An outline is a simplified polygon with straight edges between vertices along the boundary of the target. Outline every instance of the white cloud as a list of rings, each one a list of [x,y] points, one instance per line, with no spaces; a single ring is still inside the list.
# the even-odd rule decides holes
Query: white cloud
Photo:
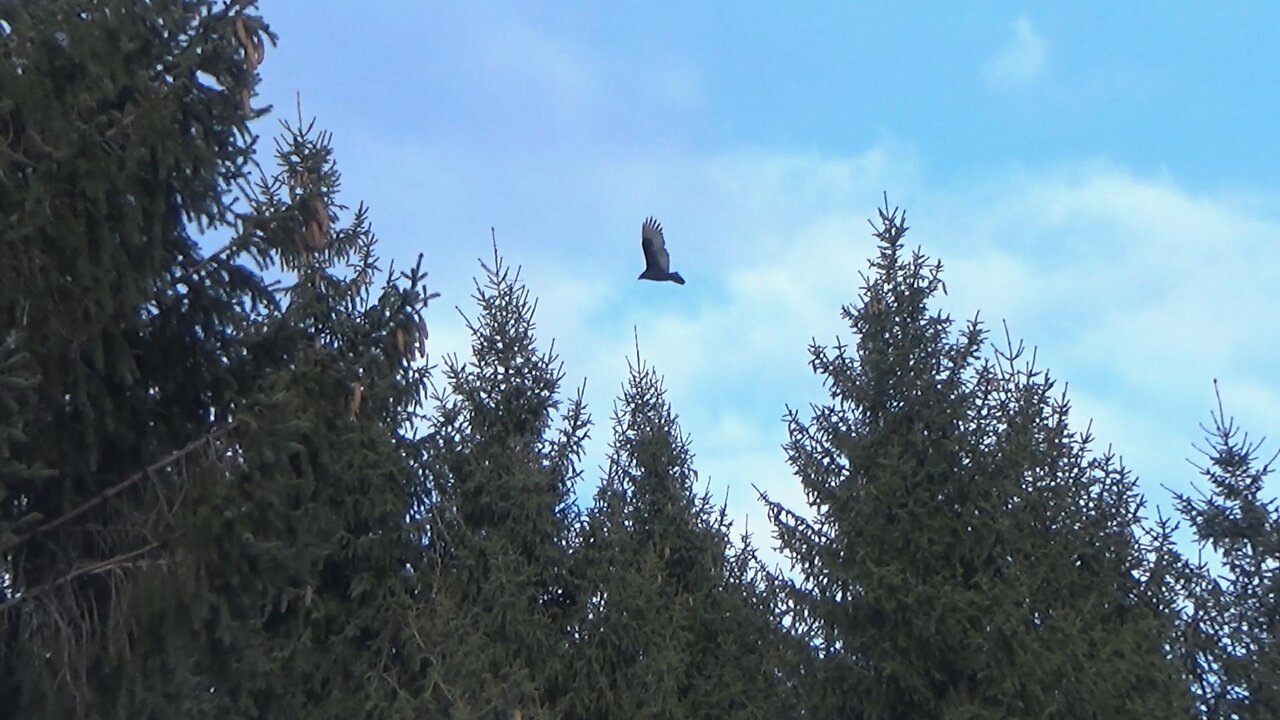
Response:
[[[921,178],[911,148],[880,146],[851,157],[751,149],[711,155],[688,151],[651,127],[619,140],[609,119],[635,120],[635,107],[697,107],[701,82],[676,59],[653,75],[617,75],[586,51],[543,31],[503,29],[510,46],[488,45],[458,73],[458,82],[484,86],[467,100],[504,117],[474,133],[381,136],[368,130],[340,161],[353,195],[371,199],[384,255],[407,258],[424,249],[432,288],[445,291],[431,316],[431,357],[467,350],[468,339],[453,304],[472,314],[470,278],[480,270],[474,258],[490,258],[489,227],[496,224],[499,247],[539,300],[538,334],[545,349],[552,338],[565,364],[565,394],[587,377],[587,398],[595,423],[585,468],[587,490],[594,484],[609,441],[611,404],[625,378],[637,328],[642,356],[664,376],[671,402],[692,442],[700,472],[737,518],[747,514],[758,542],[768,545],[769,529],[752,484],[798,507],[803,495],[785,463],[783,411],[826,399],[808,364],[807,344],[849,337],[838,308],[854,299],[875,244],[867,223],[884,191],[910,211],[908,243],[943,261],[949,294],[940,304],[962,320],[980,309],[994,333],[1006,317],[1014,336],[1040,348],[1041,364],[1070,385],[1079,428],[1095,417],[1095,435],[1124,454],[1154,499],[1162,499],[1161,483],[1181,488],[1195,473],[1185,462],[1213,403],[1211,378],[1220,378],[1227,408],[1258,436],[1280,427],[1274,363],[1280,344],[1272,319],[1280,277],[1280,224],[1232,199],[1199,195],[1161,178],[1139,177],[1118,167],[1087,163],[1009,173],[959,188],[935,187]],[[987,68],[990,82],[1004,88],[1029,83],[1045,71],[1048,47],[1023,18],[1010,47]],[[686,287],[640,283],[639,221],[650,212],[664,222],[674,267],[690,280]],[[504,144],[498,130],[527,133]]]
[[[868,225],[885,187],[909,212],[908,244],[942,260],[949,294],[938,303],[962,321],[980,310],[994,336],[1001,336],[1000,319],[1008,319],[1013,337],[1037,348],[1040,364],[1069,386],[1077,428],[1093,419],[1100,450],[1111,444],[1140,477],[1151,500],[1167,506],[1163,484],[1182,491],[1197,475],[1187,463],[1213,406],[1211,379],[1219,378],[1228,409],[1255,435],[1280,435],[1273,364],[1280,347],[1273,317],[1280,277],[1280,223],[1232,199],[1194,193],[1163,178],[1142,177],[1110,164],[1087,163],[1012,172],[961,187],[939,188],[920,181],[910,151],[877,147],[852,158],[748,151],[709,156],[675,152],[567,156],[531,185],[501,184],[531,173],[515,164],[468,175],[466,161],[435,163],[435,171],[474,188],[439,202],[387,202],[384,210],[443,220],[440,231],[419,236],[445,308],[459,303],[470,314],[470,276],[480,270],[471,258],[490,256],[488,230],[458,231],[500,212],[498,243],[508,263],[524,265],[523,277],[539,302],[537,329],[544,348],[552,338],[565,364],[565,394],[587,379],[587,398],[595,423],[585,465],[584,497],[589,498],[610,442],[610,414],[634,351],[633,329],[638,332],[642,357],[664,376],[669,398],[692,442],[697,468],[717,499],[728,494],[731,516],[748,521],[759,545],[771,545],[769,526],[752,485],[799,508],[803,496],[785,461],[783,412],[788,404],[802,413],[827,396],[808,366],[807,345],[850,338],[838,308],[855,299],[867,261],[877,250]],[[639,218],[650,211],[664,221],[674,266],[690,280],[685,287],[640,282]],[[432,316],[432,355],[467,349],[460,318],[441,309]]]
[[[1038,348],[1040,363],[1069,384],[1079,429],[1093,417],[1100,450],[1111,444],[1125,457],[1154,501],[1164,502],[1163,484],[1181,490],[1196,476],[1186,463],[1212,404],[1212,377],[1221,379],[1229,410],[1259,436],[1277,425],[1275,379],[1264,371],[1280,348],[1280,335],[1269,329],[1280,277],[1279,224],[1237,208],[1228,199],[1198,196],[1163,180],[1138,177],[1111,166],[1088,165],[1013,174],[959,190],[919,188],[895,173],[892,153],[878,151],[843,159],[749,153],[709,158],[666,159],[685,177],[684,193],[700,199],[696,208],[654,186],[631,194],[672,208],[668,242],[690,284],[683,288],[634,282],[635,251],[624,235],[613,260],[579,261],[569,244],[552,257],[534,257],[526,278],[541,300],[539,326],[565,356],[568,386],[588,376],[588,397],[597,421],[588,476],[602,460],[609,434],[608,415],[633,353],[633,328],[638,326],[642,356],[665,376],[670,399],[692,441],[700,470],[718,498],[728,489],[731,512],[747,516],[759,542],[768,527],[752,486],[799,504],[802,493],[785,465],[783,412],[787,404],[800,410],[827,397],[808,366],[807,346],[812,337],[825,344],[847,334],[838,306],[854,300],[867,259],[876,251],[867,223],[882,186],[901,187],[911,206],[909,244],[943,260],[950,295],[938,303],[962,320],[980,309],[994,335],[1006,317],[1014,337]],[[529,256],[523,247],[509,256],[514,263]],[[630,207],[611,210],[629,218]]]
[[[1185,463],[1213,406],[1212,378],[1221,379],[1227,410],[1260,435],[1280,424],[1280,415],[1261,399],[1276,393],[1275,377],[1266,371],[1280,350],[1280,336],[1271,320],[1280,286],[1280,224],[1225,198],[1193,194],[1163,179],[1140,178],[1115,167],[1089,165],[1000,178],[983,189],[959,193],[937,217],[939,228],[956,228],[969,251],[952,254],[950,306],[986,309],[988,319],[1008,317],[1013,333],[1040,347],[1041,357],[1060,379],[1070,381],[1080,423],[1093,416],[1100,443],[1113,443],[1142,477],[1154,498],[1163,496],[1160,484],[1183,490],[1194,475]]]
[[[1011,88],[1025,86],[1041,75],[1046,65],[1048,52],[1047,45],[1044,39],[1036,33],[1029,19],[1022,17],[1014,23],[1014,36],[1010,42],[986,67],[986,76],[989,83],[998,88]]]

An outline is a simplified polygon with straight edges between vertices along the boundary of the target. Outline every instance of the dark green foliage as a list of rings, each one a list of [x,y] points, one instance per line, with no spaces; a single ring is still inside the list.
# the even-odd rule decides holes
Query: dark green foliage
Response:
[[[1189,567],[1173,552],[1166,522],[1144,531],[1134,481],[1114,457],[1090,452],[1090,436],[1069,429],[1067,404],[1050,379],[1012,347],[983,362],[984,333],[975,320],[959,333],[928,305],[941,286],[940,268],[901,250],[905,228],[897,213],[881,212],[880,251],[858,306],[844,309],[858,345],[812,349],[833,400],[804,421],[791,412],[788,455],[806,490],[813,516],[770,504],[779,541],[799,572],[795,583],[763,570],[748,537],[735,546],[723,511],[694,489],[692,454],[653,370],[635,366],[616,413],[609,471],[584,522],[571,498],[589,422],[580,395],[565,402],[556,357],[537,349],[529,293],[496,256],[478,292],[470,363],[446,362],[446,387],[426,402],[424,273],[381,268],[366,210],[342,206],[328,135],[286,124],[270,177],[254,164],[253,96],[269,30],[247,2],[94,0],[0,1],[0,712],[22,717],[183,718],[618,718],[1183,717],[1197,700],[1204,717],[1280,717],[1276,628],[1280,521],[1263,485],[1272,469],[1218,412],[1207,469],[1212,495],[1179,503],[1202,543],[1212,546],[1226,575]]]
[[[1164,546],[1143,547],[1135,529],[1138,507],[1131,478],[1109,457],[1095,458],[1087,452],[1089,439],[1068,430],[1066,401],[1051,397],[1052,382],[1011,348],[993,363],[979,360],[984,336],[976,321],[953,337],[950,319],[930,311],[927,303],[941,287],[940,269],[918,254],[904,259],[901,241],[906,229],[897,213],[880,211],[880,251],[858,307],[845,307],[844,316],[858,337],[857,347],[813,348],[813,367],[825,380],[833,403],[816,407],[807,423],[792,411],[787,451],[815,514],[811,519],[771,503],[778,539],[799,570],[795,594],[796,627],[810,637],[817,652],[803,687],[814,717],[1173,717],[1186,710],[1163,645],[1171,626],[1162,611],[1168,587],[1148,560]]]
[[[1274,495],[1267,497],[1267,479],[1272,473],[1275,456],[1265,463],[1258,460],[1261,442],[1252,442],[1223,412],[1220,401],[1211,429],[1206,428],[1210,445],[1203,452],[1210,462],[1200,470],[1210,489],[1198,497],[1178,495],[1178,508],[1194,531],[1198,542],[1212,550],[1212,558],[1193,569],[1189,591],[1189,659],[1194,691],[1203,717],[1256,719],[1280,717],[1280,516]]]
[[[421,348],[422,272],[392,275],[374,299],[369,286],[379,269],[363,207],[346,228],[336,228],[338,179],[325,136],[291,130],[279,150],[280,174],[249,187],[251,97],[265,26],[240,3],[49,2],[4,4],[1,186],[0,313],[5,344],[0,356],[0,489],[0,550],[3,554],[0,702],[22,717],[402,717],[422,673],[409,632],[419,540],[406,518],[418,503],[420,450],[408,431],[422,398],[426,371],[409,363]],[[259,272],[283,263],[298,279],[282,292],[267,285]],[[202,230],[231,238],[220,250],[203,256],[195,240]],[[249,202],[248,211],[231,210],[236,198]]]
[[[433,665],[428,713],[455,718],[509,718],[519,713],[527,720],[552,717],[568,682],[566,633],[576,601],[574,584],[567,571],[578,516],[570,496],[589,423],[580,396],[564,404],[558,395],[562,376],[554,356],[536,349],[532,306],[519,278],[502,265],[495,248],[494,263],[474,297],[481,310],[477,322],[467,321],[472,335],[472,360],[465,365],[452,357],[445,360],[446,391],[436,398],[438,407],[430,429],[428,539],[428,561],[422,572],[434,582],[431,604],[423,604],[419,632],[430,649]]]
[[[196,495],[182,526],[190,529],[175,541],[177,577],[144,578],[186,589],[162,608],[199,628],[193,639],[199,646],[178,669],[206,691],[169,698],[171,704],[187,703],[186,715],[269,717],[397,717],[409,711],[420,669],[415,658],[419,647],[410,634],[414,587],[406,569],[417,563],[419,538],[405,520],[418,502],[420,447],[410,434],[426,382],[425,368],[411,364],[426,337],[420,316],[428,299],[420,269],[389,277],[374,298],[370,290],[379,270],[365,208],[358,208],[349,226],[336,229],[338,178],[326,135],[291,128],[279,150],[280,174],[261,183],[250,223],[263,242],[276,249],[295,273],[283,312],[266,318],[246,345],[263,371],[238,411],[233,460],[223,467],[228,482],[214,483]],[[173,646],[182,635],[170,630],[156,642]]]
[[[17,357],[38,370],[38,380],[13,394],[0,509],[5,605],[0,624],[0,701],[8,708],[38,708],[54,717],[82,714],[91,702],[109,702],[123,684],[120,657],[129,653],[128,622],[120,607],[127,569],[161,565],[165,519],[197,463],[232,420],[234,399],[247,379],[238,340],[254,322],[254,310],[273,303],[259,276],[227,257],[202,257],[188,225],[212,229],[235,226],[226,198],[233,184],[243,181],[252,146],[243,99],[252,95],[257,77],[246,68],[234,28],[241,21],[256,38],[268,31],[240,5],[215,10],[205,3],[64,2],[4,3],[0,11],[0,258],[0,333]],[[203,85],[199,71],[219,87]]]
[[[785,636],[773,618],[766,590],[756,585],[757,562],[749,545],[738,551],[729,542],[729,524],[707,495],[695,493],[692,455],[669,406],[655,371],[640,364],[634,367],[614,419],[614,436],[608,474],[598,490],[578,559],[583,586],[588,594],[577,628],[574,654],[577,680],[566,717],[595,718],[785,718],[789,708],[780,673],[788,659],[784,656]]]

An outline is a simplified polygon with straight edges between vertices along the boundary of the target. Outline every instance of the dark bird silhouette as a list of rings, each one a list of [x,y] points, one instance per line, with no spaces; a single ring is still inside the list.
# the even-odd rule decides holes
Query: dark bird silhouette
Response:
[[[681,285],[686,283],[679,273],[670,271],[670,259],[666,247],[661,225],[654,218],[648,217],[642,225],[642,249],[645,255],[646,265],[644,272],[639,275],[638,279],[658,281],[671,281]]]

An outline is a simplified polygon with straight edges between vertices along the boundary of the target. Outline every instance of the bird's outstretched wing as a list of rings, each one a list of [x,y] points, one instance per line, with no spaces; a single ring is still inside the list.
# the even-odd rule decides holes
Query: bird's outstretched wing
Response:
[[[668,273],[670,260],[665,245],[665,241],[661,225],[654,218],[648,217],[642,225],[642,247],[645,257],[647,271],[657,271],[663,273]]]

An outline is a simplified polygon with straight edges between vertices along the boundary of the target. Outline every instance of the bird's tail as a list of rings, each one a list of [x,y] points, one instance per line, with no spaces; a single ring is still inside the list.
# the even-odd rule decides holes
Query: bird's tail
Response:
[[[678,284],[683,285],[685,284],[685,280],[682,277],[678,272],[671,272],[670,275],[670,279]]]

